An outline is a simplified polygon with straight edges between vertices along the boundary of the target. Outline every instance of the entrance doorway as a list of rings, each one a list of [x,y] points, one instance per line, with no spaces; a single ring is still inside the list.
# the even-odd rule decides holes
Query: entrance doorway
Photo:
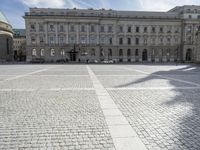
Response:
[[[192,59],[192,50],[191,49],[187,49],[186,56],[186,61],[191,61]]]
[[[142,59],[143,61],[147,61],[148,57],[147,51],[148,50],[144,49],[142,55]]]
[[[70,52],[70,61],[76,61],[76,57],[77,53],[75,52]]]

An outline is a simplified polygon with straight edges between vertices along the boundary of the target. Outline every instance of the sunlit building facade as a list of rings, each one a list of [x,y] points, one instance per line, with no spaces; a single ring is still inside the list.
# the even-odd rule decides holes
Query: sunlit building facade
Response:
[[[64,60],[74,62],[84,62],[88,61],[92,62],[95,60],[99,62],[111,60],[115,62],[128,62],[132,63],[137,62],[172,62],[176,61],[191,62],[196,62],[200,60],[199,55],[199,43],[200,15],[200,6],[183,6],[179,7],[175,7],[167,12],[153,12],[131,11],[123,11],[107,10],[103,9],[99,10],[89,9],[61,9],[39,8],[30,8],[30,11],[25,13],[26,33],[26,40],[27,61],[31,61],[36,58],[42,58],[46,61],[50,61],[55,62],[59,60]]]

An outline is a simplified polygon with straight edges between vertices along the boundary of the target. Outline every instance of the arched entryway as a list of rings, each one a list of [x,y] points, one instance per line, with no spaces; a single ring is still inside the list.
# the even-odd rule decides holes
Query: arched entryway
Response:
[[[147,50],[145,48],[142,53],[142,59],[143,61],[147,61],[148,57]]]
[[[123,62],[123,50],[121,48],[119,51],[119,62]]]
[[[191,61],[192,59],[192,49],[187,49],[186,56],[186,61]]]

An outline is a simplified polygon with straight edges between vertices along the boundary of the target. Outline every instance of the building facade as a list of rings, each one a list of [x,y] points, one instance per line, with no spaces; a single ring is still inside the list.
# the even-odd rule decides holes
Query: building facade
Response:
[[[14,33],[13,39],[13,43],[14,59],[16,61],[25,61],[26,59],[26,36],[25,29],[13,29]]]
[[[179,7],[176,7],[167,12],[150,12],[128,11],[123,11],[107,10],[103,9],[99,10],[87,9],[58,9],[30,8],[30,12],[26,12],[24,17],[26,25],[26,38],[27,62],[40,57],[46,61],[54,61],[63,60],[79,62],[91,61],[105,61],[112,60],[116,62],[172,62],[176,61],[191,62],[195,62],[200,61],[199,55],[199,40],[200,40],[198,32],[200,28],[200,6],[183,6]]]
[[[13,53],[12,49],[13,41],[13,35],[12,26],[11,26],[6,18],[2,12],[0,12],[0,62],[8,61],[12,61],[13,59]]]

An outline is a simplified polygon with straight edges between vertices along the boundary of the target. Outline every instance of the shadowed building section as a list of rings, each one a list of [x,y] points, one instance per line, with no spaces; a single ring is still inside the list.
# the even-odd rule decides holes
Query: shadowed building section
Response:
[[[6,18],[2,12],[0,10],[0,61],[11,61],[12,59],[13,54],[12,50],[13,36],[12,26],[11,26]]]

